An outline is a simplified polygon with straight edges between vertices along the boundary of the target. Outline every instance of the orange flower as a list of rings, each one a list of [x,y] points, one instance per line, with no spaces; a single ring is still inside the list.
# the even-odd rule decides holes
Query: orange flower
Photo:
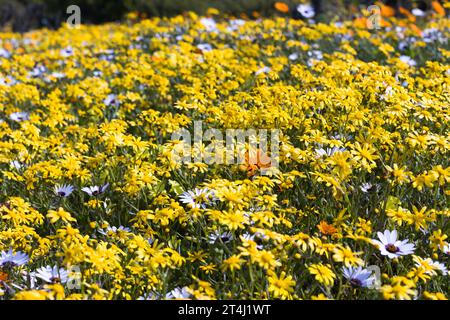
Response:
[[[421,29],[414,24],[411,24],[410,27],[411,30],[419,36],[422,36],[422,32]]]
[[[152,56],[151,59],[152,61],[157,62],[163,61],[163,58],[155,56]]]
[[[439,16],[444,17],[445,15],[445,10],[442,6],[438,1],[432,1],[431,5],[434,10]]]
[[[0,281],[6,281],[8,278],[8,274],[3,272],[0,272]]]
[[[245,164],[241,165],[241,169],[247,171],[248,176],[252,176],[259,170],[265,168],[270,168],[271,166],[271,161],[267,154],[265,153],[259,149],[255,150],[247,151],[246,150],[244,163]]]
[[[395,14],[395,9],[389,6],[385,5],[381,5],[381,15],[384,17],[393,17]]]
[[[337,229],[332,225],[327,223],[326,221],[322,220],[317,226],[317,227],[322,234],[327,235],[331,235],[337,232]]]
[[[391,22],[390,24],[387,20],[383,19],[380,19],[380,26],[383,27],[391,27]]]
[[[409,21],[414,22],[416,21],[416,18],[410,11],[403,7],[400,7],[399,10],[400,13],[407,17]]]
[[[366,28],[367,26],[367,18],[363,17],[358,17],[360,18],[356,18],[353,22],[356,28]]]
[[[274,5],[274,6],[276,10],[281,12],[283,13],[287,13],[289,12],[289,8],[288,5],[282,2],[276,2]]]
[[[9,42],[7,42],[3,45],[6,50],[11,51],[13,50],[13,45]]]

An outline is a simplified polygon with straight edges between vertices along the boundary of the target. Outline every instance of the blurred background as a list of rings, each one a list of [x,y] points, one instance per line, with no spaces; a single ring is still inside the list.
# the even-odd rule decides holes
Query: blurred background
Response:
[[[331,21],[335,19],[351,19],[361,8],[365,8],[369,5],[380,3],[382,1],[328,0],[299,0],[295,1],[289,0],[283,1],[261,0],[120,0],[0,0],[0,30],[7,31],[23,32],[36,28],[56,28],[67,19],[66,7],[74,4],[79,6],[81,10],[81,23],[101,23],[113,21],[119,21],[125,17],[131,12],[137,12],[140,19],[155,16],[171,16],[181,14],[188,11],[193,11],[199,14],[205,14],[208,8],[216,8],[222,15],[253,19],[263,16],[269,16],[283,14],[291,14],[295,18],[304,18],[296,9],[299,4],[309,4],[314,10],[314,20],[319,21]],[[394,8],[402,7],[411,10],[416,7],[426,11],[431,5],[431,1],[425,1],[387,0],[382,2]]]

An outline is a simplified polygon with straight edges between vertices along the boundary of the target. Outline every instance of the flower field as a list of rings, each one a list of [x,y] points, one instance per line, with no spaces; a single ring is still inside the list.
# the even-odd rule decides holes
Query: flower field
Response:
[[[200,17],[190,13],[183,16],[74,28],[65,25],[57,31],[37,30],[22,34],[0,33],[0,299],[444,299],[449,296],[450,214],[450,19],[436,15],[416,24],[394,18],[386,19],[381,30],[369,30],[361,20],[324,24],[279,17],[256,20],[222,19],[218,16]],[[250,162],[248,142],[235,152],[247,153],[241,164],[214,164],[200,160],[222,141],[205,140],[194,144],[190,152],[198,161],[184,162],[173,155],[183,144],[172,136],[181,130],[192,132],[196,121],[201,121],[204,129],[279,130],[279,152],[277,166],[261,162],[261,151],[256,162]],[[215,148],[214,153],[225,154],[227,149]]]

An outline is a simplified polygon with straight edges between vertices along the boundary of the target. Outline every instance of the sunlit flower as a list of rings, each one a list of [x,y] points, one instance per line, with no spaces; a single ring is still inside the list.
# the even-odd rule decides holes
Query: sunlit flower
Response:
[[[336,247],[333,251],[334,253],[333,258],[336,262],[340,262],[344,263],[345,266],[349,267],[352,265],[361,265],[363,264],[363,260],[357,256],[362,254],[362,252],[353,252],[350,248],[344,247]]]
[[[74,187],[71,185],[66,185],[62,184],[64,185],[56,185],[54,188],[54,190],[55,194],[61,197],[67,197],[74,191]]]
[[[213,244],[219,241],[223,242],[224,244],[229,242],[233,240],[233,235],[229,232],[225,232],[221,233],[217,231],[215,231],[215,232],[209,235],[209,243],[212,244]]]
[[[371,190],[373,186],[371,183],[363,183],[360,187],[361,191],[365,193],[369,192],[369,190]]]
[[[299,56],[297,53],[293,53],[288,56],[289,60],[297,60]]]
[[[212,46],[210,44],[206,43],[202,43],[197,45],[197,48],[204,52],[208,52],[213,50]]]
[[[289,8],[288,5],[282,2],[275,2],[274,6],[276,10],[282,12],[282,13],[286,13],[289,12]]]
[[[35,275],[38,279],[39,278],[48,283],[52,283],[54,284],[59,283],[63,284],[67,282],[69,278],[68,276],[68,272],[63,268],[59,268],[56,266],[46,266],[40,268],[36,270]]]
[[[27,112],[17,112],[10,114],[9,117],[12,120],[18,122],[29,120],[29,113]]]
[[[322,220],[317,227],[322,234],[327,235],[331,235],[336,233],[337,231],[337,230],[332,224],[328,224],[326,221]]]
[[[308,267],[309,272],[313,275],[314,275],[316,280],[326,286],[333,286],[336,276],[332,270],[330,265],[324,265],[320,263],[318,264],[314,264]]]
[[[0,257],[0,266],[4,268],[9,268],[26,264],[29,260],[29,259],[28,255],[22,252],[18,251],[14,254],[11,248],[9,251],[2,251]]]
[[[182,287],[184,288],[177,287],[171,291],[166,295],[166,299],[190,299],[192,295],[188,287]]]
[[[200,22],[205,28],[208,32],[212,32],[217,31],[217,27],[216,22],[213,18],[202,18],[201,17]]]
[[[61,207],[57,210],[49,210],[47,214],[47,218],[49,218],[51,223],[55,223],[60,220],[66,223],[72,222],[76,221],[76,219],[72,217],[70,213],[66,211]]]
[[[266,66],[263,67],[259,69],[255,72],[255,76],[257,76],[261,74],[270,72],[271,70],[271,68]]]
[[[413,8],[415,9],[411,9],[413,10],[411,11],[413,15],[420,17],[422,17],[426,15],[426,12],[418,8]]]
[[[384,233],[379,232],[377,233],[379,240],[372,240],[372,242],[378,246],[380,251],[382,255],[386,255],[390,258],[393,259],[404,255],[408,255],[413,253],[415,249],[414,244],[410,244],[408,240],[397,240],[397,230],[390,231],[385,229]]]
[[[106,106],[111,106],[118,107],[120,104],[120,102],[117,96],[118,95],[113,94],[109,94],[105,99],[104,101],[103,101]]]
[[[108,226],[105,230],[99,230],[98,232],[106,236],[113,234],[125,234],[130,232],[131,230],[132,229],[122,226],[117,227],[115,226],[111,226],[113,227]],[[149,241],[149,244],[153,243]],[[149,240],[151,240],[150,238]]]
[[[290,298],[294,290],[295,282],[292,276],[286,276],[286,272],[281,272],[280,276],[278,276],[274,273],[271,273],[268,278],[269,284],[268,290],[273,293],[273,298],[278,298],[285,299]]]
[[[10,163],[12,167],[18,170],[20,170],[24,168],[26,166],[20,162],[16,160],[13,161],[10,162]]]
[[[65,58],[72,56],[74,53],[73,48],[70,46],[69,46],[65,48],[60,50],[60,55]]]
[[[442,248],[442,253],[443,251],[446,255],[450,255],[450,245],[448,244],[444,245]]]
[[[371,287],[375,280],[371,272],[368,270],[360,266],[356,267],[344,267],[343,269],[343,273],[344,277],[348,280],[351,285],[357,287]]]
[[[299,4],[296,8],[297,12],[298,12],[305,18],[309,19],[314,17],[315,15],[315,11],[313,7],[309,4]]]
[[[417,62],[410,57],[408,56],[402,55],[401,57],[400,55],[400,60],[404,63],[408,64],[410,66],[416,66],[417,64]]]
[[[192,208],[201,208],[206,209],[207,205],[211,204],[214,199],[215,199],[213,191],[212,191],[207,188],[201,189],[195,188],[194,190],[190,190],[183,193],[179,196],[180,201],[185,204]]]
[[[92,196],[97,196],[102,194],[105,192],[109,185],[109,183],[107,183],[102,186],[97,186],[85,187],[81,189],[83,191],[89,195]]]

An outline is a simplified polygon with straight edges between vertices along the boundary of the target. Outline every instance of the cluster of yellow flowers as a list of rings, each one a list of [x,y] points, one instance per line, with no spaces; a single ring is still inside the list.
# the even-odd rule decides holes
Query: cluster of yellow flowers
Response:
[[[253,21],[196,16],[192,13],[172,18],[155,18],[139,22],[32,31],[23,35],[0,33],[0,299],[165,299],[182,298],[205,299],[444,299],[449,295],[450,169],[450,44],[450,20],[442,16],[423,22],[421,35],[391,19],[391,26],[372,31],[349,22],[318,24],[284,18],[267,18]],[[280,133],[279,168],[262,175],[262,166],[175,162],[171,155],[177,144],[171,134],[183,128],[191,131],[196,120],[213,129],[278,129]],[[200,144],[194,152],[202,153],[207,146]]]

